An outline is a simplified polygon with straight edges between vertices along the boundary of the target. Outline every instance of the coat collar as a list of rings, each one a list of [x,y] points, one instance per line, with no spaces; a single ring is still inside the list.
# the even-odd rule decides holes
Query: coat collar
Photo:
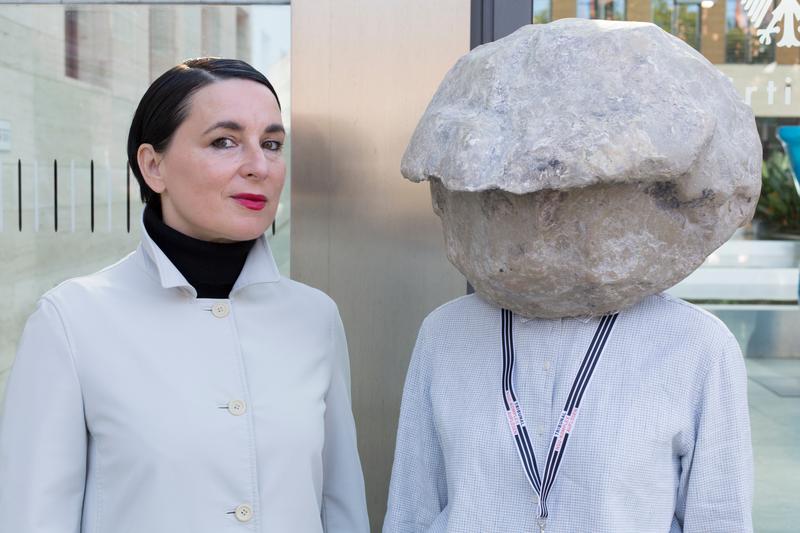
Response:
[[[153,240],[147,232],[142,219],[140,221],[141,242],[140,247],[142,253],[145,269],[159,281],[164,289],[181,288],[196,297],[196,291]],[[239,290],[254,284],[279,282],[280,274],[265,235],[261,235],[254,244],[250,251],[240,274],[231,291],[231,295]]]

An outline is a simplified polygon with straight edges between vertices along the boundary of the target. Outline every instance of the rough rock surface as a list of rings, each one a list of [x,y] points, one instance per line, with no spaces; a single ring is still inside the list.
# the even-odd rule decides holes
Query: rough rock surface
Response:
[[[416,129],[402,161],[402,175],[413,181],[430,180],[435,212],[442,218],[449,258],[484,298],[529,317],[557,317],[601,314],[627,307],[682,280],[753,214],[760,190],[761,145],[751,109],[741,101],[730,81],[694,49],[652,24],[567,19],[548,24],[526,26],[502,40],[479,47],[460,59],[444,79]]]

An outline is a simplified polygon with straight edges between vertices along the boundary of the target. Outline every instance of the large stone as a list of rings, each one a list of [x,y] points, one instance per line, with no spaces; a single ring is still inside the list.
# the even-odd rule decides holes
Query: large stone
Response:
[[[548,24],[527,26],[501,40],[476,48],[458,61],[444,79],[414,133],[402,161],[402,174],[413,181],[430,180],[435,210],[443,221],[448,257],[484,298],[531,318],[595,315],[622,309],[673,285],[691,273],[742,224],[751,218],[760,192],[761,145],[751,109],[741,101],[730,81],[694,49],[652,24],[565,19]]]

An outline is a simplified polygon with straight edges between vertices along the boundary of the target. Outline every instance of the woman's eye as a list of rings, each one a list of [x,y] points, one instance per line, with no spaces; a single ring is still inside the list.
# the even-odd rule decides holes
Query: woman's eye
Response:
[[[211,144],[213,147],[222,149],[223,148],[229,148],[234,146],[234,142],[228,138],[221,138],[214,140]]]
[[[281,142],[272,140],[268,140],[270,141],[265,141],[262,145],[263,148],[272,151],[280,151],[282,144]]]

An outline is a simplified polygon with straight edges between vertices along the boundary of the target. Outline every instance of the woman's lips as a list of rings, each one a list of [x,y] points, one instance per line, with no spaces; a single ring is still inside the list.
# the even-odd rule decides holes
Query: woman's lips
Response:
[[[267,201],[266,197],[262,195],[252,194],[239,194],[234,196],[233,195],[233,199],[248,209],[257,211],[262,210],[265,206]]]

